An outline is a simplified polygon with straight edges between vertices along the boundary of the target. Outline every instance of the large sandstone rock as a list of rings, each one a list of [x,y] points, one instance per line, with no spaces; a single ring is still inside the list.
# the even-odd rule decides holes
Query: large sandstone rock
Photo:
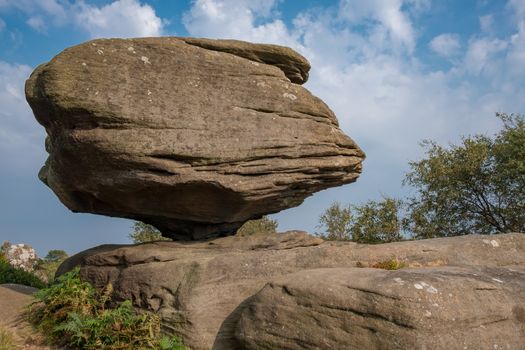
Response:
[[[67,49],[35,70],[26,83],[26,97],[37,119],[46,129],[48,136],[46,145],[49,157],[39,176],[68,208],[76,212],[86,212],[137,219],[156,226],[166,236],[177,239],[199,239],[231,234],[246,221],[298,205],[315,191],[356,181],[365,155],[354,142],[339,129],[335,115],[322,101],[300,86],[308,77],[309,64],[306,59],[289,48],[234,41],[167,37],[136,39],[100,39]]]
[[[273,281],[242,305],[229,322],[236,324],[233,331],[236,343],[228,343],[226,347],[218,340],[215,349],[366,349],[404,350],[409,349],[522,349],[525,345],[525,266],[508,268],[464,267],[446,267],[389,271],[374,269],[345,269],[341,268],[306,270]]]
[[[468,349],[479,348],[473,336],[468,335],[468,326],[485,328],[488,333],[479,339],[485,339],[505,326],[508,330],[492,338],[500,345],[503,335],[508,336],[508,344],[515,344],[516,338],[525,341],[522,331],[524,297],[525,234],[503,234],[495,236],[471,236],[402,242],[379,245],[364,245],[347,242],[324,242],[303,232],[291,232],[282,234],[227,237],[200,243],[159,242],[136,245],[105,245],[74,255],[59,268],[59,275],[80,264],[82,276],[101,289],[111,282],[115,300],[131,299],[136,307],[158,313],[168,331],[180,334],[191,349],[279,349],[297,349],[307,345],[312,349],[345,349],[325,344],[355,344],[347,349],[367,349],[366,344],[387,344],[379,341],[399,336],[398,347],[414,348],[440,349],[420,339],[410,340],[420,330],[437,342],[441,335],[448,342],[451,338],[446,333],[457,327],[458,344],[469,344]],[[410,269],[397,271],[386,271],[357,268],[396,258],[406,263]],[[333,297],[334,310],[323,306],[315,300],[330,301]],[[450,317],[448,329],[444,325],[456,308],[457,312],[456,323]],[[290,286],[292,296],[284,292],[282,286]],[[502,325],[490,325],[494,320]],[[398,323],[387,321],[389,316]],[[285,325],[285,330],[275,330]]]

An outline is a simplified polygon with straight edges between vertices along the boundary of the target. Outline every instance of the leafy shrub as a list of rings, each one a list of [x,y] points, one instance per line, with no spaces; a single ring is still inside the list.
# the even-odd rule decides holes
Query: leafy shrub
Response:
[[[51,286],[36,293],[35,300],[29,307],[28,319],[53,342],[72,347],[87,349],[105,349],[109,350],[124,349],[145,349],[178,350],[185,349],[178,338],[160,338],[160,318],[152,313],[137,313],[129,300],[112,309],[106,308],[106,304],[110,301],[111,285],[100,295],[89,283],[81,281],[78,268],[60,277]]]
[[[11,283],[20,284],[37,288],[45,288],[45,283],[33,274],[22,269],[11,266],[3,257],[0,260],[0,284],[7,283]]]
[[[162,337],[159,342],[159,348],[162,350],[186,350],[186,348],[180,339],[181,338],[175,337],[177,336],[173,336],[171,337]]]
[[[135,244],[148,242],[159,241],[171,241],[171,239],[166,237],[162,236],[162,233],[158,229],[151,225],[138,221],[136,221],[133,226],[133,232],[128,235],[128,236]]]
[[[13,350],[19,348],[14,344],[14,340],[12,335],[8,330],[1,326],[0,327],[0,350]]]

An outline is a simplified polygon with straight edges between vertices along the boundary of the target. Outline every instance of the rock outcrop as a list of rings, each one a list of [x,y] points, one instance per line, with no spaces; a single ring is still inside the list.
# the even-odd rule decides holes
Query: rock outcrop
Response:
[[[495,236],[470,236],[392,243],[380,245],[364,245],[347,242],[325,242],[301,231],[281,234],[228,237],[199,243],[159,242],[136,245],[105,245],[74,255],[59,268],[59,275],[79,264],[83,277],[101,289],[111,282],[115,300],[131,299],[136,307],[155,312],[162,318],[166,329],[180,335],[191,349],[368,349],[424,349],[495,349],[517,349],[516,344],[525,343],[525,234],[503,234]],[[387,271],[367,268],[378,263],[396,258],[409,266],[405,270]]]
[[[13,266],[24,270],[28,272],[32,272],[39,260],[35,250],[31,246],[27,244],[12,244],[8,242],[4,242],[0,250],[8,263]]]
[[[309,64],[306,59],[289,48],[235,41],[167,37],[135,39],[100,39],[67,49],[35,70],[26,83],[26,97],[39,123],[44,126],[48,135],[46,146],[49,157],[39,176],[70,210],[136,219],[154,225],[166,236],[176,239],[201,239],[231,234],[246,221],[298,205],[316,191],[353,182],[359,175],[364,154],[354,142],[339,129],[335,115],[322,101],[300,86],[308,77]]]

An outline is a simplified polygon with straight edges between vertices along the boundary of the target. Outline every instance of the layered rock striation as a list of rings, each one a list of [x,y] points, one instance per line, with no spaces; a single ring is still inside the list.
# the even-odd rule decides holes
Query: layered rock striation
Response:
[[[201,239],[231,234],[246,221],[298,205],[315,191],[352,182],[359,176],[364,154],[354,142],[340,130],[335,115],[323,102],[301,86],[307,79],[310,66],[306,59],[289,48],[236,41],[167,37],[135,39],[100,39],[69,48],[36,69],[26,83],[26,96],[38,122],[44,126],[48,135],[46,146],[49,157],[39,176],[69,209],[76,212],[86,212],[135,219],[154,225],[166,236],[176,239]]]

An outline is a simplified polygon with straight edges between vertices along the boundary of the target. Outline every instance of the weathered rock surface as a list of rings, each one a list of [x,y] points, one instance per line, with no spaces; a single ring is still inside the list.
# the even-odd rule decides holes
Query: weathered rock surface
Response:
[[[493,344],[514,344],[517,339],[525,341],[523,331],[525,234],[505,234],[494,236],[469,236],[394,243],[379,245],[363,245],[345,242],[324,242],[303,232],[291,232],[285,234],[227,237],[199,243],[158,242],[132,246],[108,245],[91,249],[72,257],[60,267],[60,274],[80,264],[82,276],[101,288],[111,282],[116,300],[131,299],[136,307],[159,313],[168,329],[182,336],[191,349],[258,349],[271,348],[296,349],[306,346],[311,349],[365,349],[367,344],[375,344],[380,348],[395,336],[408,338],[397,340],[393,347],[439,349],[439,339],[451,340],[450,333],[456,336],[457,344],[446,349],[464,349],[458,344],[467,344],[469,349],[477,349],[481,341],[492,335]],[[395,258],[409,264],[409,269],[390,271],[356,268]],[[411,339],[419,330],[435,343],[418,338]],[[332,299],[334,308],[325,307],[323,303]],[[350,345],[326,347],[337,342]],[[476,326],[488,333],[475,338],[481,331]],[[288,295],[282,286],[288,287],[292,294]],[[503,326],[510,327],[498,335]],[[503,336],[507,337],[507,343],[502,342]]]
[[[231,234],[247,220],[299,205],[306,197],[319,190],[356,181],[364,154],[354,142],[339,129],[335,115],[322,101],[300,86],[308,77],[309,64],[306,59],[289,48],[235,41],[167,37],[135,39],[100,39],[67,49],[35,70],[26,83],[26,97],[38,121],[45,127],[49,137],[45,143],[49,157],[39,176],[68,208],[76,212],[86,212],[136,219],[156,226],[167,236],[177,239],[200,239]]]
[[[522,349],[525,343],[525,266],[508,268],[500,267],[446,267],[390,271],[375,269],[347,269],[341,268],[306,270],[272,281],[243,305],[230,322],[235,323],[234,337],[237,342],[226,347],[217,342],[215,348],[234,349],[449,349]]]

